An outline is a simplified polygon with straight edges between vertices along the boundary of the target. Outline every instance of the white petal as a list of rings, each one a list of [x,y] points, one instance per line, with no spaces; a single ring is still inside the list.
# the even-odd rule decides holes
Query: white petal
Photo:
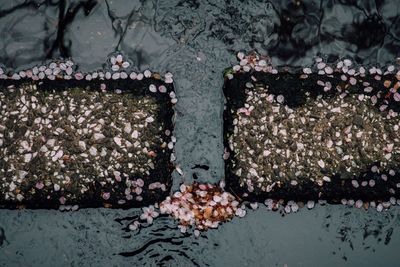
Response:
[[[123,62],[122,65],[123,68],[128,68],[130,65],[130,63],[128,62]]]
[[[122,55],[120,53],[118,56],[117,54],[116,60],[118,63],[122,63],[123,59]]]
[[[114,71],[118,71],[120,67],[118,66],[120,65],[112,65],[112,70]]]

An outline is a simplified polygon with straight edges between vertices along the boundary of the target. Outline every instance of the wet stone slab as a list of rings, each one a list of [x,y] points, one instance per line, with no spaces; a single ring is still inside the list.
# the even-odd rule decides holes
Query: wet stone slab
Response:
[[[224,134],[227,184],[234,190],[252,198],[277,198],[301,200],[324,199],[338,203],[342,198],[375,199],[387,199],[393,196],[399,196],[400,174],[400,118],[397,113],[400,109],[399,101],[389,91],[389,82],[397,88],[398,77],[390,73],[383,74],[378,79],[373,75],[355,76],[356,84],[351,84],[338,73],[332,75],[278,72],[248,70],[236,71],[228,70],[224,90],[227,102],[224,117]]]
[[[173,90],[172,86],[154,78],[149,78],[141,81],[124,80],[114,81],[45,81],[37,82],[4,80],[0,85],[0,207],[12,208],[19,207],[74,209],[80,207],[124,207],[141,206],[164,199],[169,193],[172,169],[171,158],[174,140],[173,133],[173,104],[169,95]]]

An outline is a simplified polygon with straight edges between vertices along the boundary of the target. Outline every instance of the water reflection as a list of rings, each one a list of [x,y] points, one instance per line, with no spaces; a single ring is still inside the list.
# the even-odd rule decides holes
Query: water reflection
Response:
[[[400,222],[399,217],[399,208],[392,209],[390,212],[379,213],[374,210],[367,211],[343,207],[335,212],[332,212],[332,207],[327,208],[327,215],[325,216],[324,225],[327,231],[333,231],[337,234],[336,238],[341,242],[334,254],[342,252],[343,253],[348,250],[354,251],[356,246],[361,249],[372,252],[376,252],[376,247],[382,245],[388,246],[392,240],[393,235],[396,236],[396,229],[398,231]]]
[[[83,71],[100,68],[110,53],[120,50],[133,61],[137,69],[149,68],[160,71],[172,71],[178,96],[176,134],[178,140],[176,147],[177,162],[185,173],[181,176],[174,174],[175,183],[194,180],[217,181],[223,177],[222,144],[222,70],[235,62],[234,51],[256,49],[261,53],[270,55],[276,65],[303,66],[310,64],[314,56],[320,53],[331,60],[341,57],[350,57],[363,64],[386,64],[399,57],[400,31],[399,6],[396,1],[338,1],[296,0],[274,1],[242,1],[238,0],[220,1],[173,0],[169,1],[65,0],[24,0],[12,1],[2,0],[0,7],[0,62],[11,68],[24,68],[41,63],[49,58],[72,57]],[[298,213],[282,218],[279,213],[268,212],[263,208],[225,225],[218,230],[203,234],[199,239],[179,233],[174,222],[167,218],[159,218],[155,224],[136,233],[127,230],[128,221],[139,214],[140,210],[85,210],[74,213],[61,213],[54,211],[0,211],[0,266],[41,265],[95,265],[135,265],[220,266],[224,265],[313,266],[317,265],[332,266],[375,266],[385,261],[384,266],[398,266],[397,248],[400,244],[398,207],[379,214],[371,210],[367,212],[340,206],[323,206],[311,211],[302,210]]]
[[[83,265],[89,262],[93,265],[102,266],[108,264],[123,266],[135,263],[136,265],[215,266],[229,265],[234,266],[266,266],[282,266],[286,263],[290,266],[344,266],[375,266],[384,260],[386,266],[397,266],[397,249],[400,244],[398,208],[379,214],[371,210],[367,212],[342,206],[318,206],[312,210],[302,209],[297,213],[282,217],[278,212],[268,212],[264,206],[256,211],[250,211],[244,219],[235,218],[232,222],[224,224],[217,230],[204,233],[197,239],[192,235],[180,233],[173,221],[166,217],[158,218],[153,225],[136,232],[128,231],[126,227],[141,211],[136,209],[126,211],[99,209],[82,210],[74,213],[64,213],[40,210],[32,211],[1,211],[0,226],[4,231],[6,238],[0,249],[0,263],[6,266],[19,266],[24,261],[32,266],[69,265]]]
[[[104,0],[68,1],[64,0],[54,1],[27,1],[5,1],[0,10],[0,25],[1,45],[4,49],[0,54],[1,61],[11,67],[18,67],[40,61],[46,58],[73,57],[79,61],[82,56],[89,64],[101,64],[107,54],[116,50],[126,50],[140,67],[142,60],[152,64],[157,63],[159,55],[153,55],[156,46],[161,47],[161,51],[173,46],[186,45],[196,48],[206,49],[210,40],[221,42],[221,48],[231,51],[256,49],[261,53],[267,53],[275,59],[278,64],[303,65],[319,52],[325,55],[340,56],[348,56],[365,63],[388,63],[398,56],[399,34],[399,11],[395,1],[328,1],[294,1],[290,0],[274,2],[266,1],[241,1],[237,0],[225,1],[130,1],[126,3],[120,1]],[[144,31],[150,35],[143,43]],[[91,55],[90,61],[86,55]]]

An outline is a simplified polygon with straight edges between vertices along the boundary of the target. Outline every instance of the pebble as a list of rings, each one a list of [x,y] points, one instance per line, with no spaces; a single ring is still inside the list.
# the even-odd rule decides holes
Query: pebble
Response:
[[[79,141],[78,143],[80,148],[83,150],[86,150],[86,143],[83,141]]]
[[[49,139],[46,144],[47,145],[51,147],[54,147],[56,140],[54,139]]]
[[[17,187],[14,182],[11,182],[9,186],[9,190],[12,191],[14,191],[16,188]]]
[[[114,137],[113,139],[115,143],[119,146],[122,146],[122,141],[121,143],[122,139],[119,137]]]
[[[127,123],[124,128],[124,132],[128,134],[130,134],[132,130],[131,123]]]
[[[92,146],[89,150],[89,154],[93,156],[96,156],[97,154],[97,149],[96,148]]]
[[[326,167],[325,166],[325,164],[323,160],[319,160],[318,163],[318,165],[322,168]]]
[[[30,153],[28,153],[24,155],[24,162],[26,163],[30,162],[32,158],[32,154]]]
[[[22,146],[24,150],[29,151],[31,150],[31,147],[30,147],[28,142],[25,140],[21,142],[21,146]]]
[[[154,122],[154,118],[151,116],[149,117],[147,117],[145,121],[149,123]]]
[[[95,140],[100,140],[105,138],[105,136],[103,134],[99,133],[94,133],[93,137],[94,137]]]
[[[24,198],[25,197],[21,194],[17,194],[16,199],[21,202]]]
[[[323,180],[327,182],[331,182],[331,178],[326,176],[325,177],[324,175]]]
[[[132,133],[132,135],[131,135],[133,139],[137,139],[139,134],[140,133],[136,130],[135,129]]]
[[[64,153],[63,154],[63,150],[58,150],[56,154],[52,157],[52,161],[54,161],[54,162],[61,158],[62,157]]]

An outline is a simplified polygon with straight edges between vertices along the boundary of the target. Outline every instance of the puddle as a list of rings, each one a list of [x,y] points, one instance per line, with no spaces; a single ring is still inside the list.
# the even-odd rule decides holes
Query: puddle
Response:
[[[274,65],[288,65],[294,69],[310,65],[319,52],[324,58],[348,57],[364,65],[393,63],[399,55],[400,33],[399,7],[395,1],[343,1],[334,4],[328,1],[282,1],[278,3],[266,1],[133,1],[128,4],[121,1],[21,1],[5,2],[0,9],[0,62],[11,68],[21,69],[37,65],[48,59],[62,57],[72,57],[82,71],[101,68],[110,53],[120,50],[132,61],[135,68],[142,71],[148,68],[162,72],[170,71],[174,74],[175,88],[177,95],[176,151],[177,163],[183,171],[183,177],[174,171],[175,186],[180,182],[204,181],[217,182],[224,176],[222,125],[223,97],[223,70],[236,62],[235,51],[256,49],[259,53],[271,55]],[[241,266],[316,266],[375,266],[379,264],[394,266],[398,264],[397,249],[400,245],[398,209],[394,207],[388,212],[363,211],[342,206],[323,206],[282,217],[279,213],[268,212],[263,208],[206,233],[197,239],[181,234],[173,221],[167,218],[158,218],[153,225],[134,234],[125,230],[128,222],[118,223],[115,219],[138,215],[140,210],[120,210],[88,209],[70,213],[40,210],[0,211],[0,266],[32,265],[36,266],[69,265],[126,265]]]

